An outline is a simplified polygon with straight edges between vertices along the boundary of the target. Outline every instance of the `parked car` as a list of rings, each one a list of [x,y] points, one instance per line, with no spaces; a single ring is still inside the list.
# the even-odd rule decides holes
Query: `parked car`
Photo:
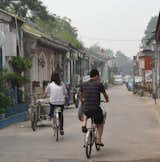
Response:
[[[142,77],[140,76],[135,76],[135,83],[137,84],[138,83],[142,83]]]
[[[123,79],[122,75],[114,75],[113,78],[114,78],[114,82],[112,82],[116,85],[122,85],[123,83]]]

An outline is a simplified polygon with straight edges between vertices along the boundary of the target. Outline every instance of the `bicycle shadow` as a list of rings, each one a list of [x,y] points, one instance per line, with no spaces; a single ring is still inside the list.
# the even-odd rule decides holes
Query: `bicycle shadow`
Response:
[[[37,129],[42,129],[42,130],[47,128],[51,128],[52,127],[52,123],[50,121],[46,121],[44,122],[39,122],[37,125]]]
[[[106,157],[109,161],[109,159],[113,159],[117,157],[124,157],[125,153],[122,151],[116,148],[111,148],[105,147],[101,148],[100,148],[99,152],[98,150],[97,152],[95,148],[91,156],[93,159],[97,159],[102,160],[100,159],[104,160],[105,159],[106,161]]]

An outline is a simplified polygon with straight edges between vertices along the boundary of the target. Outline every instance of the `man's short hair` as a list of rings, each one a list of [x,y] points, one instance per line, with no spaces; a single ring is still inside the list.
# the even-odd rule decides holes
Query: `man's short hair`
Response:
[[[99,71],[96,69],[92,69],[90,72],[90,77],[92,78],[98,75],[99,77]]]

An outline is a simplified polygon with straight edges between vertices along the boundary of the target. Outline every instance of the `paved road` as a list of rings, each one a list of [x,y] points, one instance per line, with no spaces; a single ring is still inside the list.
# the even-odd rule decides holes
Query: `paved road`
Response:
[[[105,146],[98,153],[94,148],[93,152],[92,157],[90,161],[118,161],[116,162],[125,161],[133,161],[138,160],[138,162],[152,162],[150,161],[156,162],[160,161],[160,130],[159,117],[152,108],[152,103],[146,98],[141,98],[137,96],[133,96],[132,93],[127,91],[124,86],[116,86],[108,91],[110,98],[110,103],[104,105],[108,112],[107,124],[105,126],[104,134],[103,139]],[[58,144],[54,139],[52,130],[47,124],[49,123],[42,123],[45,125],[40,127],[36,132],[33,132],[30,127],[30,122],[19,123],[11,126],[7,128],[0,130],[0,162],[68,162],[73,161],[77,162],[86,161],[83,146],[83,135],[80,131],[81,127],[80,123],[77,118],[77,110],[66,110],[65,113],[65,136],[61,138]],[[150,160],[143,160],[148,159]]]

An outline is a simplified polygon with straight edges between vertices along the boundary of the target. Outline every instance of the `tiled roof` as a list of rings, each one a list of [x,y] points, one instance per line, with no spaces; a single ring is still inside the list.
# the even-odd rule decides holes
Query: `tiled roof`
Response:
[[[15,14],[8,12],[4,10],[0,9],[0,12],[7,15],[17,19],[18,20],[22,22],[26,22],[21,18],[19,17]]]
[[[156,32],[155,37],[156,41],[160,42],[160,13],[159,11],[159,15],[156,28]]]

